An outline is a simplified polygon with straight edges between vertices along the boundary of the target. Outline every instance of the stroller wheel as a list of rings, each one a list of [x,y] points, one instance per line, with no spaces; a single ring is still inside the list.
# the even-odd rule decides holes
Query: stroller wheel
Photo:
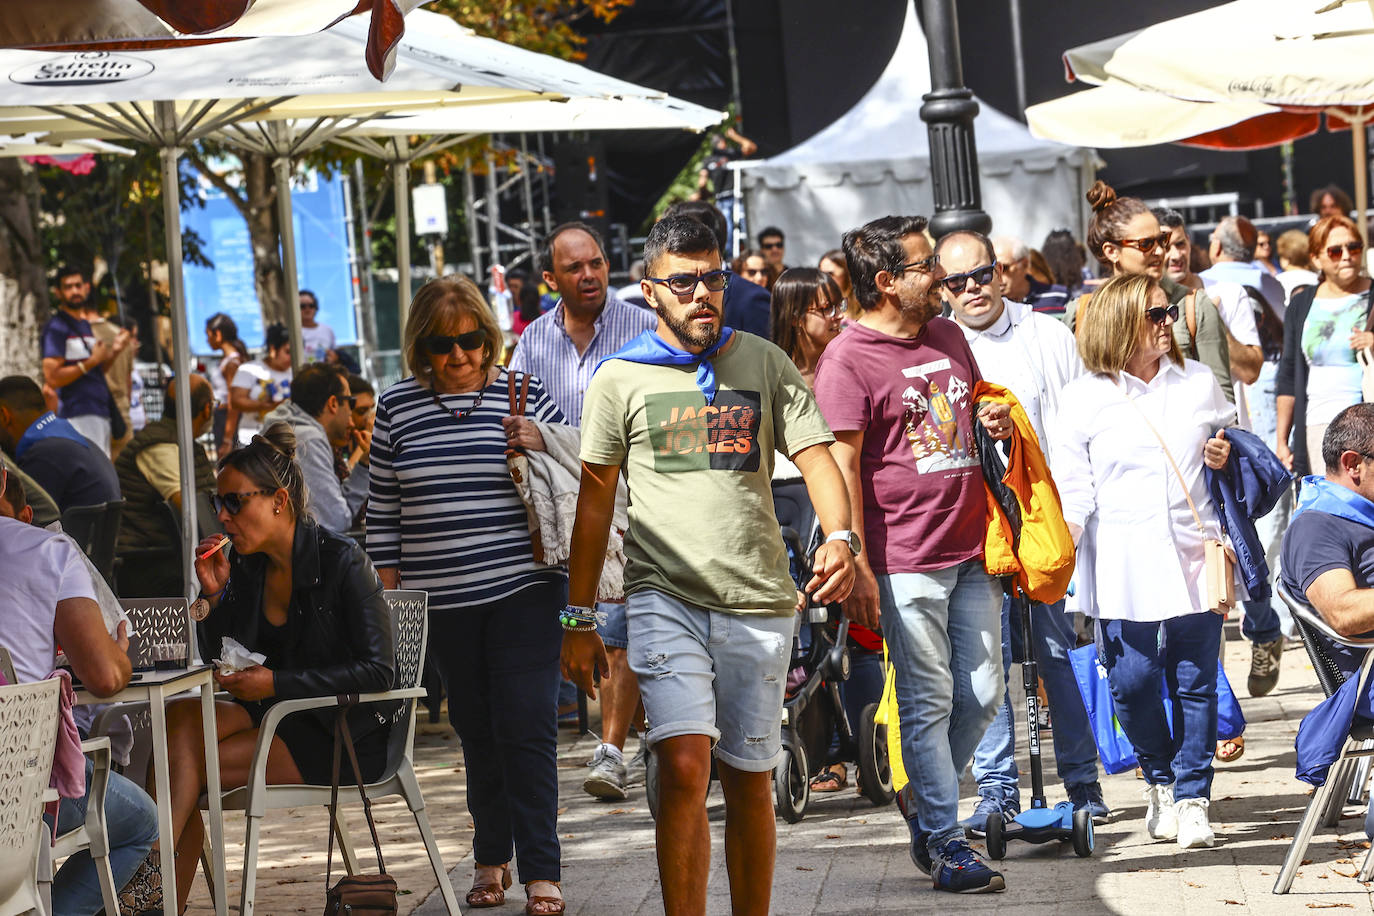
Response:
[[[810,790],[809,779],[809,768],[805,750],[801,744],[784,744],[782,759],[775,768],[773,775],[775,794],[775,806],[778,813],[787,823],[797,823],[802,819],[809,801]]]
[[[874,722],[878,707],[878,703],[871,703],[864,708],[860,716],[858,739],[858,764],[863,795],[876,806],[885,806],[895,799],[888,753],[887,727]]]

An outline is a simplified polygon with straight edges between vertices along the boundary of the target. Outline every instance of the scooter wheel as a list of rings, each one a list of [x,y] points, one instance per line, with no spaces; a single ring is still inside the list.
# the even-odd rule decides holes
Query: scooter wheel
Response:
[[[1091,813],[1087,808],[1081,808],[1073,812],[1073,846],[1075,854],[1079,857],[1084,858],[1092,856],[1094,846],[1094,832]]]
[[[804,816],[810,796],[808,763],[804,747],[799,744],[785,744],[783,750],[783,757],[774,770],[773,778],[775,793],[775,806],[778,814],[788,823],[798,823]]]
[[[1005,822],[1004,817],[1000,812],[994,812],[988,816],[985,831],[985,840],[988,854],[991,859],[1000,861],[1005,858],[1007,847],[1004,832]]]

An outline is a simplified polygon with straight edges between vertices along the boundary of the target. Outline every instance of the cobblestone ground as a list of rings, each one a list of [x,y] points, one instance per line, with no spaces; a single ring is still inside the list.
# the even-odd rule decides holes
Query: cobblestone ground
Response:
[[[1129,773],[1103,779],[1104,791],[1116,817],[1097,832],[1097,851],[1091,859],[1077,859],[1068,848],[1012,843],[1002,867],[1009,889],[1001,895],[960,897],[936,893],[908,860],[905,829],[892,806],[877,809],[848,791],[815,798],[805,818],[795,826],[779,822],[773,912],[780,914],[894,913],[928,909],[957,912],[1170,914],[1297,913],[1317,909],[1374,913],[1370,889],[1353,879],[1366,849],[1361,810],[1349,807],[1338,831],[1320,831],[1289,897],[1274,897],[1270,889],[1306,801],[1309,787],[1293,779],[1293,738],[1302,715],[1321,698],[1316,679],[1300,645],[1289,646],[1278,689],[1261,700],[1244,695],[1249,654],[1232,625],[1226,666],[1249,721],[1246,752],[1240,761],[1217,767],[1212,810],[1218,846],[1181,854],[1173,843],[1151,841],[1143,829],[1143,783]],[[563,732],[559,749],[565,893],[571,915],[608,916],[662,913],[654,853],[654,833],[641,788],[622,803],[598,802],[579,789],[596,738]],[[322,905],[327,814],[321,809],[294,809],[269,814],[260,859],[257,910],[264,915],[318,912]],[[417,771],[453,886],[460,902],[472,876],[471,833],[456,740],[446,726],[423,726],[416,750]],[[375,807],[389,870],[402,888],[401,913],[428,916],[445,912],[433,876],[405,805],[392,801]],[[728,914],[729,904],[723,857],[723,808],[717,787],[708,798],[713,844],[708,913]],[[226,824],[231,909],[237,907],[243,822],[229,815]],[[366,866],[365,827],[356,804],[349,809],[351,831]],[[198,877],[190,913],[211,913],[204,884]],[[523,896],[517,884],[497,913],[522,913]],[[964,781],[964,813],[973,806],[974,786]],[[1064,797],[1051,776],[1050,803]]]

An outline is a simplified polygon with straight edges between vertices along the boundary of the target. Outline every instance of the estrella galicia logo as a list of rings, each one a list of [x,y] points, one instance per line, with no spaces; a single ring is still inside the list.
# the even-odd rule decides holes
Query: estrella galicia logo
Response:
[[[150,61],[125,54],[101,51],[65,55],[22,67],[8,75],[10,81],[18,84],[39,86],[56,85],[92,85],[126,81],[149,75],[155,68]]]

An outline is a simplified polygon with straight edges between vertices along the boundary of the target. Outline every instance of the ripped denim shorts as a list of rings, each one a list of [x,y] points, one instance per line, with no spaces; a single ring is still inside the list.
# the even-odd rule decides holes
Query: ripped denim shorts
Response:
[[[646,739],[650,746],[663,739],[683,735],[707,735],[712,741],[716,758],[737,769],[754,772],[770,771],[781,757],[781,715],[795,616],[770,616],[759,614],[731,614],[699,608],[658,591],[642,590],[628,595],[628,661],[637,678],[649,728]]]

